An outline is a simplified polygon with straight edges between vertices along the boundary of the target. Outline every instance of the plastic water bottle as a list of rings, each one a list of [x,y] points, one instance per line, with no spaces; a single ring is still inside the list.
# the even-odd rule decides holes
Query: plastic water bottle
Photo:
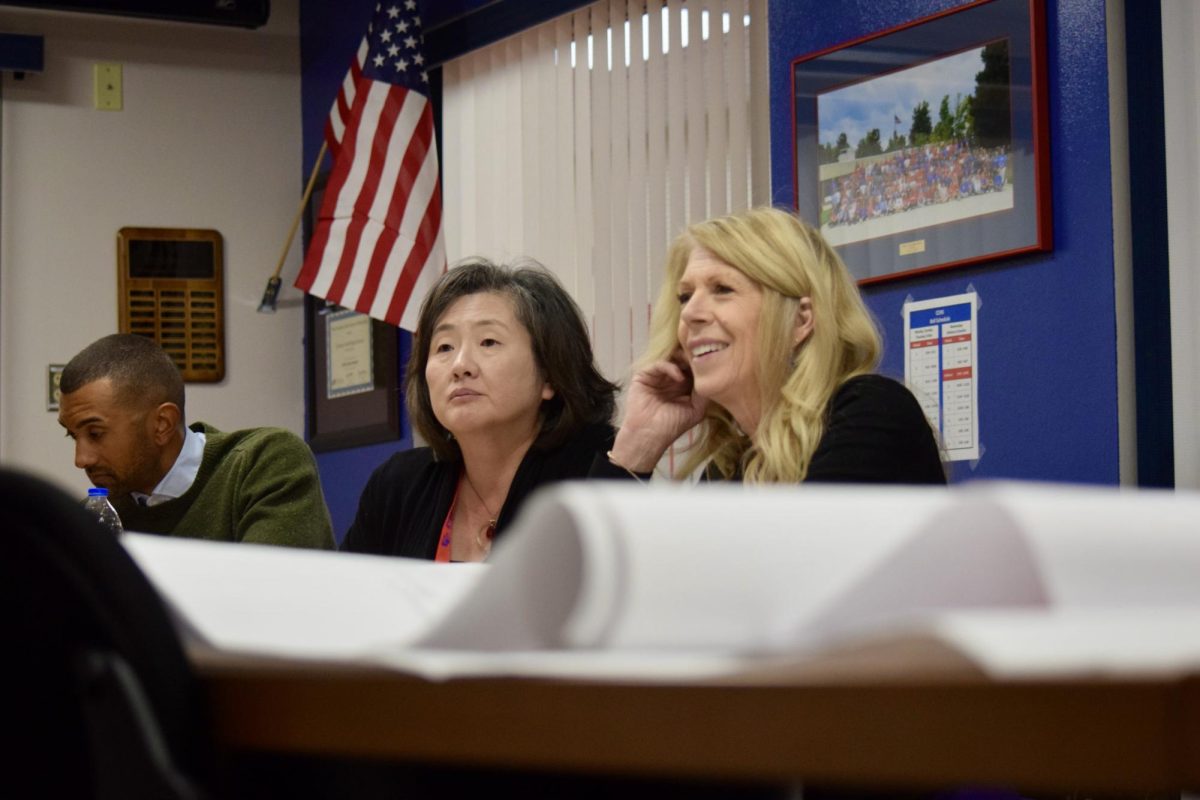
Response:
[[[123,533],[123,526],[118,514],[108,498],[108,489],[101,487],[88,488],[88,496],[84,504],[85,508],[94,514],[103,526],[115,534]]]

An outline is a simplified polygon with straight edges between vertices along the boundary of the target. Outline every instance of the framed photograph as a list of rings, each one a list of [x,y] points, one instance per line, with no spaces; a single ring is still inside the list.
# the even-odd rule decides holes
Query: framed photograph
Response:
[[[1043,0],[980,0],[879,33],[797,58],[792,62],[795,195],[799,214],[819,228],[861,284],[1051,249],[1051,212],[1048,158]]]
[[[309,445],[318,452],[361,446],[403,438],[404,422],[401,382],[402,367],[407,355],[397,328],[353,311],[329,304],[319,298],[305,295],[305,349]],[[319,179],[306,211],[305,242],[321,202],[324,181]]]
[[[395,440],[402,437],[402,403],[398,333],[395,327],[359,314],[325,306],[325,302],[308,295],[305,299],[306,358],[308,370],[308,421],[309,443],[314,451],[320,452]]]

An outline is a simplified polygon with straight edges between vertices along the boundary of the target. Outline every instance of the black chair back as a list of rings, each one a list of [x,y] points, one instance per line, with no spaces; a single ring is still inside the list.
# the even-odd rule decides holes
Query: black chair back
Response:
[[[200,689],[162,600],[116,538],[98,524],[78,502],[39,478],[0,468],[0,616],[9,676],[0,692],[6,695],[4,721],[11,743],[0,749],[11,764],[0,772],[0,796],[194,798],[210,790],[214,773],[210,736]]]

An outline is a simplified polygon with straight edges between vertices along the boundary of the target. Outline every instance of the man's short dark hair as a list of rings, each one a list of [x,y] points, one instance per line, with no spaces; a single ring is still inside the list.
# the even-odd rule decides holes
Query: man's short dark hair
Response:
[[[557,279],[543,266],[529,259],[513,266],[502,266],[483,259],[472,259],[456,266],[443,275],[426,297],[421,308],[405,378],[406,400],[412,425],[429,444],[438,460],[459,460],[461,451],[434,414],[425,373],[433,330],[438,320],[458,298],[480,293],[494,293],[510,298],[516,317],[528,331],[535,360],[545,379],[554,390],[554,397],[541,403],[541,429],[532,447],[545,450],[562,444],[588,424],[612,422],[617,386],[603,377],[595,366],[590,340],[579,308]]]
[[[184,383],[178,368],[156,342],[142,335],[119,333],[106,336],[90,344],[70,360],[61,374],[60,389],[63,394],[69,394],[92,382],[106,378],[112,381],[119,402],[132,404],[172,402],[178,407],[182,418],[184,407]]]

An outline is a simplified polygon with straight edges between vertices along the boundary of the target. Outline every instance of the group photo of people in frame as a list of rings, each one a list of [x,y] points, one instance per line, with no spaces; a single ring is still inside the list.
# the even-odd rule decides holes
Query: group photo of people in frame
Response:
[[[998,41],[825,93],[818,98],[820,181],[820,231],[833,245],[838,246],[1010,209],[1014,206],[1007,39]]]

